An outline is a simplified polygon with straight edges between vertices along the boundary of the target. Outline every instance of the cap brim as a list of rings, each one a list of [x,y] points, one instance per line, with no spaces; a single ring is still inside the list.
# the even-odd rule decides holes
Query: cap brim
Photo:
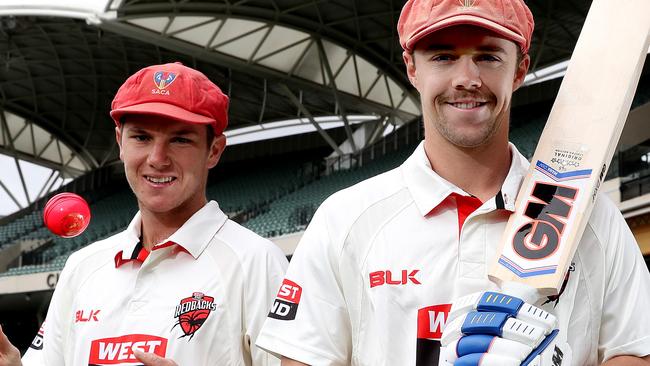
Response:
[[[151,115],[165,117],[182,122],[208,125],[213,124],[218,124],[218,122],[213,118],[191,112],[172,104],[156,102],[149,102],[112,110],[110,115],[119,126],[122,116],[130,114]]]
[[[428,27],[422,29],[409,39],[405,46],[407,51],[412,52],[414,48],[415,44],[430,34],[436,31],[453,26],[460,25],[472,25],[484,28],[492,31],[516,43],[525,53],[524,46],[526,42],[524,37],[505,27],[486,19],[471,15],[464,14],[451,17],[436,23]]]

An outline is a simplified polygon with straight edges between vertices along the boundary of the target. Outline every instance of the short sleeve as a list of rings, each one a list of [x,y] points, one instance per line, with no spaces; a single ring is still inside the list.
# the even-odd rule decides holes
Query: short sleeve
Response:
[[[257,341],[258,346],[278,356],[284,356],[311,365],[349,365],[351,361],[351,328],[348,312],[339,277],[339,245],[331,239],[324,203],[317,211],[305,232],[293,256],[284,279]]]
[[[280,365],[279,360],[256,346],[255,342],[277,291],[284,276],[288,264],[286,258],[280,249],[269,242],[267,246],[268,249],[261,254],[256,255],[256,259],[251,265],[249,271],[250,276],[246,284],[245,319],[246,326],[245,337],[245,347],[250,353],[253,366],[263,366]]]
[[[45,360],[44,365],[65,365],[65,356],[66,338],[71,326],[73,303],[72,290],[70,287],[70,280],[74,269],[69,259],[60,276],[49,306],[45,321],[42,328],[42,350],[35,353],[41,354],[39,358],[34,355],[26,355],[28,362],[35,360]],[[32,365],[32,363],[28,363],[26,365]]]
[[[650,305],[650,275],[634,237],[618,210],[614,209],[609,221],[609,237],[606,238],[605,277],[606,285],[604,294],[598,350],[599,360],[603,362],[615,356],[624,355],[637,356],[641,357],[650,354],[650,318],[646,315]]]
[[[40,328],[32,343],[23,356],[21,360],[23,366],[43,366],[46,364],[44,359],[43,350],[43,335],[44,323]]]

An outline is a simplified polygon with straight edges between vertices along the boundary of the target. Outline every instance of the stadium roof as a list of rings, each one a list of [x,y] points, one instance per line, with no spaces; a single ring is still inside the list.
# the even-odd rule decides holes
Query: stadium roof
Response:
[[[293,149],[328,146],[335,150],[363,123],[373,131],[362,146],[381,138],[385,130],[415,120],[420,115],[417,96],[405,75],[401,49],[396,36],[396,23],[404,0],[4,0],[0,6],[0,102],[1,115],[0,152],[50,167],[68,178],[116,162],[117,156],[113,125],[108,115],[110,102],[116,90],[126,77],[144,66],[161,62],[179,61],[202,70],[231,96],[229,131],[259,131],[284,119],[310,123],[321,139],[294,140]],[[527,0],[537,20],[531,50],[531,84],[535,72],[565,61],[570,57],[590,4],[588,0]],[[517,102],[522,105],[543,98],[552,99],[556,90],[539,89],[534,93],[522,93]],[[255,142],[264,145],[259,154],[279,149],[283,142],[277,139]],[[331,121],[333,115],[338,121],[338,130],[321,128],[320,121]],[[353,152],[364,147],[352,144]],[[361,124],[356,116],[365,116]]]

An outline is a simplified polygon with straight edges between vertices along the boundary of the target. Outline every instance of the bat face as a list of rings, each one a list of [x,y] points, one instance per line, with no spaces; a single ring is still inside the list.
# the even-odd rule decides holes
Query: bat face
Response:
[[[579,221],[583,216],[576,207],[584,207],[586,202],[592,199],[589,188],[593,170],[585,169],[569,171],[560,167],[554,168],[542,161],[537,161],[534,165],[534,169],[525,189],[521,191],[516,211],[508,225],[509,231],[506,240],[509,245],[504,245],[497,260],[498,265],[523,281],[535,287],[537,278],[541,276],[562,281],[564,277],[563,265],[562,261],[571,260],[561,249],[571,245],[572,237],[571,229],[580,225]],[[510,276],[507,272],[502,276]]]
[[[499,284],[517,282],[536,288],[539,296],[557,295],[586,225],[600,186],[603,180],[628,114],[645,59],[650,38],[650,0],[594,0],[591,7],[561,86],[516,201],[516,207],[508,222],[503,237],[488,274],[491,280]]]

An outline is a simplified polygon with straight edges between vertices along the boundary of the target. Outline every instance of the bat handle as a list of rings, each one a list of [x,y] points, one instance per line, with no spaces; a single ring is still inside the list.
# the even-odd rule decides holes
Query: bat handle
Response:
[[[503,293],[520,298],[526,303],[533,304],[537,302],[541,297],[539,291],[535,288],[526,284],[512,281],[507,281],[502,283],[501,284],[501,289]]]

